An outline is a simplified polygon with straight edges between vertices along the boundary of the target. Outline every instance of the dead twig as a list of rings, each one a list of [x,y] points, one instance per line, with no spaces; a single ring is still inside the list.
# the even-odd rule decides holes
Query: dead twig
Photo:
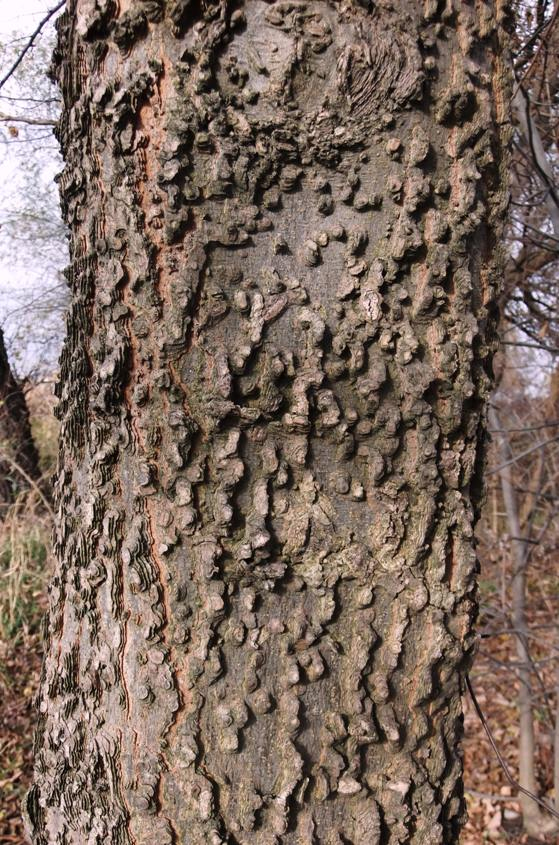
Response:
[[[543,800],[533,793],[521,786],[512,775],[506,763],[499,750],[494,737],[481,708],[476,696],[468,674],[466,674],[465,679],[466,685],[475,709],[477,715],[483,727],[488,739],[508,782],[514,789],[530,798],[555,818],[559,821],[559,812],[556,811]]]

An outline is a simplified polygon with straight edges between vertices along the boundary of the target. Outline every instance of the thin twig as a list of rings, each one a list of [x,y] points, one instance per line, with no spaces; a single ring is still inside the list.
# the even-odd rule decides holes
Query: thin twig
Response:
[[[34,480],[25,472],[21,466],[8,455],[4,453],[0,453],[0,460],[5,461],[23,477],[30,487],[36,491],[48,512],[54,519],[54,512],[48,500],[35,480]]]
[[[545,43],[545,39],[550,33],[557,18],[559,11],[559,4],[556,4],[553,14],[542,36],[542,39],[535,52],[529,66],[518,82],[516,89],[514,91],[512,99],[514,99],[514,97],[523,83],[529,78],[535,65],[535,63]]]
[[[537,170],[543,183],[547,186],[548,194],[551,198],[556,208],[559,208],[559,199],[553,179],[547,171],[550,169],[549,164],[545,159],[545,151],[541,139],[537,130],[533,123],[530,110],[530,101],[528,92],[523,88],[520,82],[513,98],[513,101],[520,95],[522,102],[521,106],[518,106],[519,110],[523,107],[526,126],[528,136],[527,140],[531,151],[533,163]],[[552,237],[556,242],[559,237],[557,218],[553,210],[550,213],[554,230],[554,236],[551,236],[546,233],[546,237]],[[540,150],[542,161],[535,147],[536,142]],[[558,3],[553,19],[559,10],[559,5]],[[518,105],[518,98],[516,102]]]
[[[537,425],[514,428],[490,428],[488,429],[490,433],[520,433],[539,430],[547,428],[559,426],[559,420],[554,420]]]
[[[541,343],[534,343],[518,341],[507,341],[501,340],[500,343],[502,345],[519,347],[530,348],[536,349],[548,352],[551,354],[559,354],[559,347],[551,347],[545,344]]]
[[[511,465],[535,451],[559,440],[559,435],[539,443],[522,452],[506,462],[495,468],[490,469],[486,473],[487,476],[494,474]]]
[[[475,709],[490,743],[508,782],[515,789],[533,800],[555,818],[559,820],[559,813],[552,808],[544,801],[536,795],[523,787],[515,780],[499,750],[491,730],[484,715],[473,688],[468,673],[465,677],[466,685]]]
[[[488,800],[498,802],[509,802],[517,804],[517,802],[514,796],[510,796],[496,795],[479,791],[465,786],[464,789],[465,793],[470,795],[481,800]]]
[[[56,120],[44,118],[37,118],[25,116],[8,115],[0,112],[0,122],[21,123],[32,125],[47,126],[51,126],[55,127],[57,124]]]

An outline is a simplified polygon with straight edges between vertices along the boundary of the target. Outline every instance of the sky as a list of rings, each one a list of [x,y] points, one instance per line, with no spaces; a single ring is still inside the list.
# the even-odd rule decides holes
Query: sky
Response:
[[[32,32],[35,27],[44,15],[57,2],[48,2],[48,0],[0,0],[0,38],[4,38],[15,30]]]
[[[49,129],[33,130],[17,124],[18,133],[15,137],[5,122],[0,122],[0,184],[5,186],[0,203],[0,326],[4,331],[12,363],[22,377],[32,372],[39,358],[48,356],[47,368],[56,366],[59,340],[47,341],[47,337],[62,333],[61,317],[50,306],[45,294],[60,284],[60,272],[67,262],[64,246],[47,243],[48,231],[59,226],[57,192],[52,176],[61,169],[56,142]],[[23,45],[49,10],[57,4],[57,0],[0,0],[0,45],[16,48],[19,43]],[[17,222],[26,187],[29,198],[29,185],[38,185],[36,206],[42,237],[35,243],[32,227],[29,235]],[[43,114],[43,104],[25,105],[9,97],[16,97],[24,93],[13,79],[0,91],[0,114],[18,114],[23,108],[36,115]],[[13,62],[13,52],[9,62],[0,54],[0,79]],[[34,62],[31,50],[23,62]],[[42,63],[36,73],[42,74]]]

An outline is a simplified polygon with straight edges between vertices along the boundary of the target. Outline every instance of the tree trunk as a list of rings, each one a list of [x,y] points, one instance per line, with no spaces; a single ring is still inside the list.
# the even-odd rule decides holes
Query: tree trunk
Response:
[[[39,456],[32,435],[27,404],[21,384],[15,379],[9,363],[2,331],[0,329],[0,520],[5,515],[5,511],[14,500],[19,491],[28,487],[40,478]]]
[[[59,26],[57,72],[66,102],[60,132],[67,167],[60,178],[65,216],[72,230],[72,262],[68,277],[73,297],[60,384],[61,458],[58,484],[57,571],[51,587],[47,654],[40,694],[35,783],[26,800],[27,820],[34,843],[311,845],[455,843],[463,820],[461,686],[474,641],[476,560],[473,533],[480,493],[485,400],[489,391],[498,263],[494,254],[505,211],[503,144],[509,132],[499,2],[303,2],[148,0],[116,4],[110,0],[71,0]]]

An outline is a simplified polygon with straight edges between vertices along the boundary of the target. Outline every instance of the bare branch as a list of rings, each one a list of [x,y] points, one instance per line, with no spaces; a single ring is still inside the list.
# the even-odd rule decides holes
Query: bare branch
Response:
[[[506,763],[499,750],[492,732],[483,713],[472,686],[469,676],[466,673],[465,678],[466,684],[475,709],[495,754],[504,773],[506,778],[511,786],[519,792],[534,800],[540,806],[554,817],[559,819],[559,814],[543,800],[533,793],[523,788],[513,777]]]
[[[52,119],[42,118],[37,118],[25,116],[9,115],[0,112],[0,122],[18,123],[17,122],[31,125],[46,126],[51,126],[53,127],[57,125],[57,121]]]
[[[535,52],[529,66],[517,84],[517,87],[513,95],[513,99],[514,99],[520,88],[529,78],[535,66],[536,61],[539,56],[542,49],[546,42],[546,38],[550,35],[557,18],[559,11],[559,5],[556,6],[549,22],[545,27],[545,31],[543,34],[542,39]]]
[[[51,9],[39,23],[34,31],[29,38],[26,44],[20,52],[16,60],[12,65],[4,76],[0,80],[0,90],[10,78],[21,63],[23,59],[34,43],[37,37],[41,32],[44,27],[53,16],[57,12],[64,6],[65,6],[66,0],[61,0],[56,6]]]
[[[559,237],[559,201],[551,167],[546,154],[539,132],[532,119],[530,111],[530,101],[527,91],[519,84],[513,98],[513,103],[522,133],[531,150],[533,161],[542,181],[546,186],[548,190],[545,202],[548,213],[552,222],[555,238]]]
[[[54,517],[54,512],[48,500],[35,480],[20,466],[18,462],[15,461],[7,454],[1,451],[0,455],[1,459],[6,462],[21,475],[30,487],[36,491],[44,506],[51,516]]]
[[[559,435],[558,435],[539,443],[522,452],[499,466],[488,470],[486,473],[487,476],[497,473],[535,451],[544,447],[549,444],[559,440]]]
[[[556,427],[559,426],[559,419],[554,421],[550,421],[537,425],[528,426],[513,428],[489,428],[488,430],[492,433],[521,433],[540,430],[546,428]]]

